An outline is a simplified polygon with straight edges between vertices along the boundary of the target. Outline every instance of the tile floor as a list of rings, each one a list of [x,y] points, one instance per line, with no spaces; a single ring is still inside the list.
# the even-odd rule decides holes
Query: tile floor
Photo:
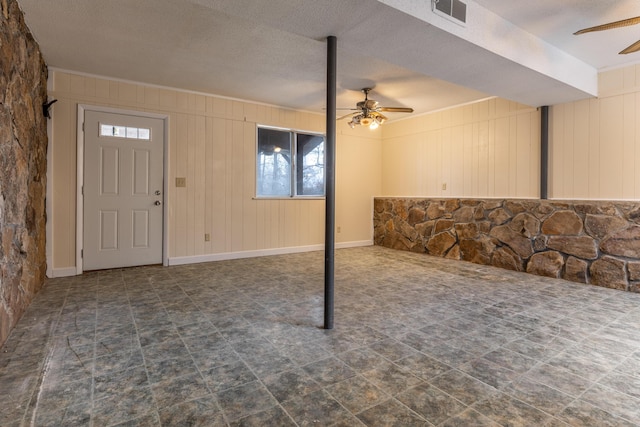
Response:
[[[0,351],[0,425],[73,426],[77,425],[178,426],[414,426],[640,426],[640,295],[582,285],[376,247],[337,250],[335,330],[323,331],[323,252],[318,252],[164,268],[155,266],[90,273],[78,277],[49,280]]]

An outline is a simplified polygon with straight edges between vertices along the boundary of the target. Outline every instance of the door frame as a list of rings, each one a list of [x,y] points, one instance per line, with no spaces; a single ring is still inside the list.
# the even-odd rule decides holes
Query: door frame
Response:
[[[86,104],[78,104],[77,113],[77,132],[76,169],[77,173],[76,204],[76,275],[83,274],[83,260],[82,255],[84,236],[84,199],[83,195],[84,175],[84,146],[85,142],[84,131],[85,112],[88,111],[110,113],[148,118],[159,119],[163,121],[163,163],[162,167],[163,173],[163,191],[162,260],[163,266],[169,266],[168,251],[168,223],[167,218],[169,213],[168,204],[168,144],[169,116],[165,114],[159,114],[133,110],[129,110],[110,107],[90,105]]]

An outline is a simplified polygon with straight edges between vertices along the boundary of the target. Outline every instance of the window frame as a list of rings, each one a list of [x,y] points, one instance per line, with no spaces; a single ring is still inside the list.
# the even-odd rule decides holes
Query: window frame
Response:
[[[280,127],[256,124],[254,163],[254,200],[324,200],[326,197],[326,134],[322,132],[309,131],[291,128]],[[258,195],[258,172],[260,164],[258,156],[259,154],[259,135],[260,129],[274,130],[289,133],[291,148],[291,157],[289,187],[289,195]],[[323,152],[323,186],[322,195],[303,195],[297,194],[298,146],[298,142],[297,135],[300,134],[322,137],[324,149]]]

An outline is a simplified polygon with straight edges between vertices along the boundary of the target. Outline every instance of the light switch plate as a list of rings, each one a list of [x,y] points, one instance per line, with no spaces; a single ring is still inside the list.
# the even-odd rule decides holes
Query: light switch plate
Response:
[[[176,177],[176,187],[186,187],[186,178],[184,177]]]

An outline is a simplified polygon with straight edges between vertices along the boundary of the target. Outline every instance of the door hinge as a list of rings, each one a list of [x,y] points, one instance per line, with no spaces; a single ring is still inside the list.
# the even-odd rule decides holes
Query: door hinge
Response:
[[[85,129],[85,124],[83,121],[82,126],[82,130],[84,133]]]
[[[81,249],[81,258],[83,258],[83,249]]]

